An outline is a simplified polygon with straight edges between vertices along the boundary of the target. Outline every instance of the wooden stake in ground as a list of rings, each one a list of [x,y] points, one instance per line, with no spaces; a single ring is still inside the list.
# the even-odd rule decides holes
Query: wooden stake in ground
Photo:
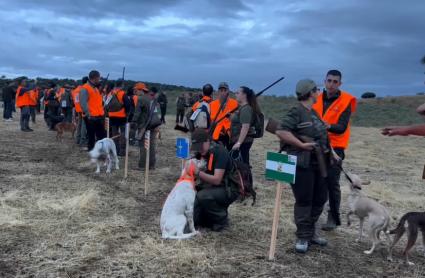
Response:
[[[149,165],[150,159],[149,161],[150,155],[150,132],[149,130],[145,132],[144,148],[145,146],[146,150],[146,155],[145,174],[145,196],[146,196],[148,191],[149,175]]]
[[[110,137],[110,133],[109,132],[110,126],[109,117],[106,117],[105,120],[105,126],[107,137],[108,138]]]
[[[273,260],[275,257],[277,234],[279,222],[281,207],[282,186],[281,182],[277,182],[276,187],[275,205],[274,207],[273,220],[272,231],[270,248],[269,253],[269,260]]]
[[[129,145],[129,139],[130,123],[126,123],[125,130],[126,147],[125,152],[125,157],[124,174],[124,179],[126,179],[128,174],[128,163]]]
[[[275,257],[275,253],[277,240],[277,235],[280,215],[282,190],[283,190],[281,182],[290,183],[295,183],[296,165],[297,158],[298,157],[279,153],[267,152],[266,169],[266,178],[275,180],[277,181],[276,188],[275,205],[274,207],[271,240],[268,259],[272,261]]]

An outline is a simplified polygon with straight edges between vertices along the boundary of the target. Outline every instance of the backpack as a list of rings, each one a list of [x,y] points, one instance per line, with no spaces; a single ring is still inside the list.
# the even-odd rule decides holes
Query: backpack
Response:
[[[159,115],[158,117],[157,104],[157,100],[155,99],[151,102],[150,107],[150,108],[148,116],[148,120],[146,124],[146,129],[148,130],[152,130],[156,128],[162,124],[162,120],[161,122]]]
[[[252,127],[252,134],[249,134],[250,137],[255,138],[259,138],[263,137],[264,133],[264,114],[262,113],[254,113],[254,121]]]
[[[206,129],[210,128],[211,121],[210,112],[210,106],[208,102],[204,101],[202,101],[201,103],[200,101],[198,108],[194,111],[190,110],[187,114],[184,121],[185,126],[192,132],[197,128]]]
[[[231,161],[231,170],[227,174],[225,178],[225,182],[227,187],[231,187],[238,188],[239,192],[239,196],[242,203],[246,197],[252,197],[253,201],[251,205],[253,206],[256,201],[256,193],[253,186],[253,180],[250,166],[242,161],[242,158],[239,151],[229,151],[229,157]]]
[[[119,100],[117,96],[117,92],[112,92],[111,95],[109,95],[105,101],[105,103],[104,107],[106,111],[111,112],[116,112],[120,111],[123,107],[124,106]]]

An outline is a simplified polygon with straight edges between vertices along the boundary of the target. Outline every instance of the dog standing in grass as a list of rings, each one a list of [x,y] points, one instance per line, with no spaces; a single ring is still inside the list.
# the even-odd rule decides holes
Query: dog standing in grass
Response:
[[[64,122],[64,121],[55,125],[55,129],[57,132],[56,138],[57,140],[62,142],[64,132],[69,132],[72,134],[72,138],[74,138],[74,134],[76,129],[76,124],[72,122]]]
[[[196,195],[195,186],[195,179],[200,170],[204,168],[206,164],[204,160],[198,160],[193,158],[187,161],[186,162],[180,178],[168,196],[164,204],[161,215],[160,224],[163,239],[186,239],[195,236],[198,232],[195,230],[193,217],[194,203]],[[183,233],[187,223],[191,233]]]
[[[389,234],[395,234],[394,239],[390,247],[389,251],[388,260],[392,262],[392,250],[397,242],[398,242],[405,232],[407,231],[408,241],[403,254],[405,258],[405,262],[409,265],[414,265],[414,263],[409,261],[408,255],[410,250],[411,250],[416,242],[418,236],[418,232],[421,231],[422,235],[422,240],[424,256],[425,256],[425,212],[409,212],[402,216],[398,225],[395,229],[390,231]]]
[[[106,173],[110,173],[112,168],[112,164],[115,163],[115,167],[118,171],[119,167],[119,162],[116,147],[114,141],[110,138],[104,138],[104,139],[97,141],[93,149],[89,153],[92,162],[97,164],[96,173],[100,173],[100,168],[101,160],[105,158],[105,163],[107,167]]]
[[[372,241],[372,248],[363,252],[366,254],[372,254],[378,244],[381,242],[379,233],[384,232],[389,242],[390,240],[387,233],[390,222],[390,216],[388,211],[385,207],[374,200],[369,198],[361,193],[362,185],[369,184],[369,182],[362,182],[359,176],[351,174],[347,175],[350,181],[350,192],[348,198],[348,203],[349,211],[347,214],[347,225],[350,226],[351,222],[350,216],[354,214],[360,219],[360,228],[358,241],[362,240],[364,220],[368,217],[369,231],[369,237]]]

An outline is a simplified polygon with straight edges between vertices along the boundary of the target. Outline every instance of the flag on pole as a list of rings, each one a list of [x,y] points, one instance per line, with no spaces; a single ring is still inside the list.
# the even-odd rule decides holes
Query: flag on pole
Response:
[[[295,156],[278,153],[271,152],[267,152],[266,169],[266,178],[268,178],[283,182],[290,183],[295,183],[296,171],[296,165],[297,157]]]
[[[150,145],[150,132],[149,130],[145,132],[145,136],[144,145],[145,149],[149,149]]]

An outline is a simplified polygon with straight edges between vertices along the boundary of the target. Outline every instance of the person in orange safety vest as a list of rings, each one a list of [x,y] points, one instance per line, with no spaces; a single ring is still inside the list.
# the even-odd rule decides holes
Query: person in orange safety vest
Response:
[[[339,157],[343,160],[345,157],[345,151],[348,147],[350,136],[350,122],[351,116],[356,110],[356,98],[348,93],[339,89],[342,83],[341,81],[342,75],[340,71],[336,70],[329,70],[326,76],[325,83],[325,90],[318,96],[317,101],[312,107],[318,114],[326,125],[331,146]],[[340,165],[332,165],[328,171],[328,176],[326,180],[328,188],[329,200],[329,208],[327,221],[321,228],[326,231],[334,230],[337,226],[341,225],[340,213],[341,193],[339,179],[340,181]]]

